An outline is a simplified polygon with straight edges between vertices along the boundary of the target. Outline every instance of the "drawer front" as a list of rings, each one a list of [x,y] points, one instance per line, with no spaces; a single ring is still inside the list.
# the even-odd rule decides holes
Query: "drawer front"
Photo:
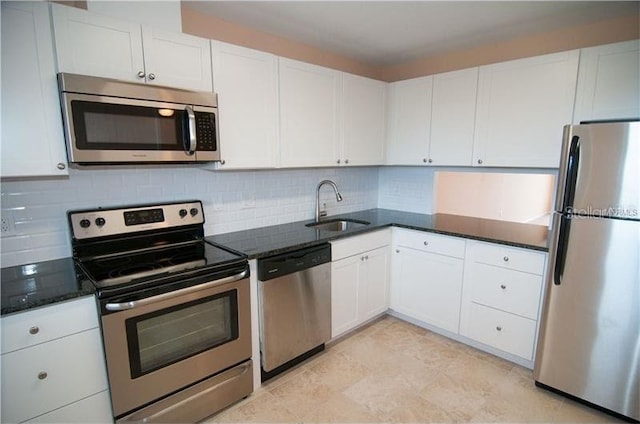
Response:
[[[113,421],[110,399],[108,391],[104,391],[97,394],[40,416],[39,416],[27,422],[33,423],[109,423]]]
[[[537,321],[540,295],[542,284],[542,276],[476,263],[470,265],[471,301],[532,319]]]
[[[362,235],[359,235],[331,242],[332,252],[332,262],[367,251],[373,250],[380,247],[389,245],[391,241],[390,228]]]
[[[469,256],[476,262],[512,269],[535,274],[542,275],[544,270],[545,254],[524,249],[515,248],[501,245],[476,242],[470,245],[472,251]]]
[[[460,258],[464,258],[465,254],[465,245],[466,243],[464,239],[436,234],[428,232],[417,231],[413,231],[398,229],[394,234],[394,245],[403,246],[422,251],[454,257]]]
[[[107,390],[107,383],[101,337],[99,329],[94,329],[2,355],[1,369],[2,373],[2,422],[20,422],[40,415],[100,392]]]
[[[6,353],[90,329],[98,327],[98,315],[95,298],[90,296],[69,301],[6,316],[1,318],[2,334],[2,354]]]
[[[468,322],[463,335],[485,344],[518,356],[528,360],[532,360],[536,325],[536,321],[521,317],[473,303],[469,306],[471,309]]]

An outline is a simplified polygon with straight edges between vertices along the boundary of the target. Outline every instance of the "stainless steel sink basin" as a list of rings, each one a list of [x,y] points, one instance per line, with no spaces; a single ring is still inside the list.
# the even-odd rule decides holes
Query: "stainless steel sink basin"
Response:
[[[357,228],[364,226],[370,225],[370,222],[350,219],[334,219],[332,220],[328,220],[306,224],[307,227],[314,228],[319,230],[326,231],[340,232]]]

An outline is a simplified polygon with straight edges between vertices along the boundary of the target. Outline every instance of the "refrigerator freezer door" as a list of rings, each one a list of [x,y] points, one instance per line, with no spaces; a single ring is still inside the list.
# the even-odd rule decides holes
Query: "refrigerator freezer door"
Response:
[[[620,123],[599,123],[565,127],[556,205],[556,211],[566,212],[568,207],[572,207],[572,212],[579,215],[606,216],[640,220],[640,122],[622,122]]]
[[[534,377],[536,381],[605,408],[636,419],[640,418],[640,222],[614,219],[578,217],[568,218],[556,213],[554,217],[551,255],[541,327],[535,362]],[[557,245],[560,219],[568,221],[568,233],[565,247]],[[557,271],[562,273],[562,279],[555,278]],[[564,263],[562,267],[555,266],[558,260]]]

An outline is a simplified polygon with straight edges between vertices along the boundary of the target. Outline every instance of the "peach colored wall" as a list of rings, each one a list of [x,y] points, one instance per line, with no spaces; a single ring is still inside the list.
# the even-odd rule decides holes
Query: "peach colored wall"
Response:
[[[53,0],[54,3],[57,3],[68,6],[75,7],[87,10],[87,4],[86,0],[76,1]]]
[[[484,218],[520,222],[530,222],[544,216],[551,212],[555,181],[555,176],[544,174],[514,174],[492,173],[462,172],[438,172],[436,176],[435,205],[435,212],[479,217]],[[548,223],[543,220],[543,224]]]
[[[183,32],[198,36],[222,41],[272,53],[277,55],[307,62],[343,71],[390,82],[475,66],[549,53],[640,38],[640,16],[636,15],[606,20],[600,22],[563,29],[451,53],[424,58],[407,63],[384,67],[378,67],[361,62],[298,42],[255,30],[214,17],[199,13],[182,4],[182,28]]]

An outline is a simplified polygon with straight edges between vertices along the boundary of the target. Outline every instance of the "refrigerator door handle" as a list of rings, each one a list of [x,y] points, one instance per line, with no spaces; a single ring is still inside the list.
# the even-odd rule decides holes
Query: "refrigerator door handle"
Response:
[[[567,164],[567,173],[565,185],[563,203],[561,213],[572,213],[572,208],[574,203],[575,193],[578,175],[578,170],[580,154],[580,136],[574,135],[571,140]]]
[[[569,239],[569,234],[571,219],[572,218],[561,215],[560,218],[560,225],[556,252],[554,272],[554,285],[560,285],[562,281],[562,273],[563,275],[566,259],[567,247]]]

